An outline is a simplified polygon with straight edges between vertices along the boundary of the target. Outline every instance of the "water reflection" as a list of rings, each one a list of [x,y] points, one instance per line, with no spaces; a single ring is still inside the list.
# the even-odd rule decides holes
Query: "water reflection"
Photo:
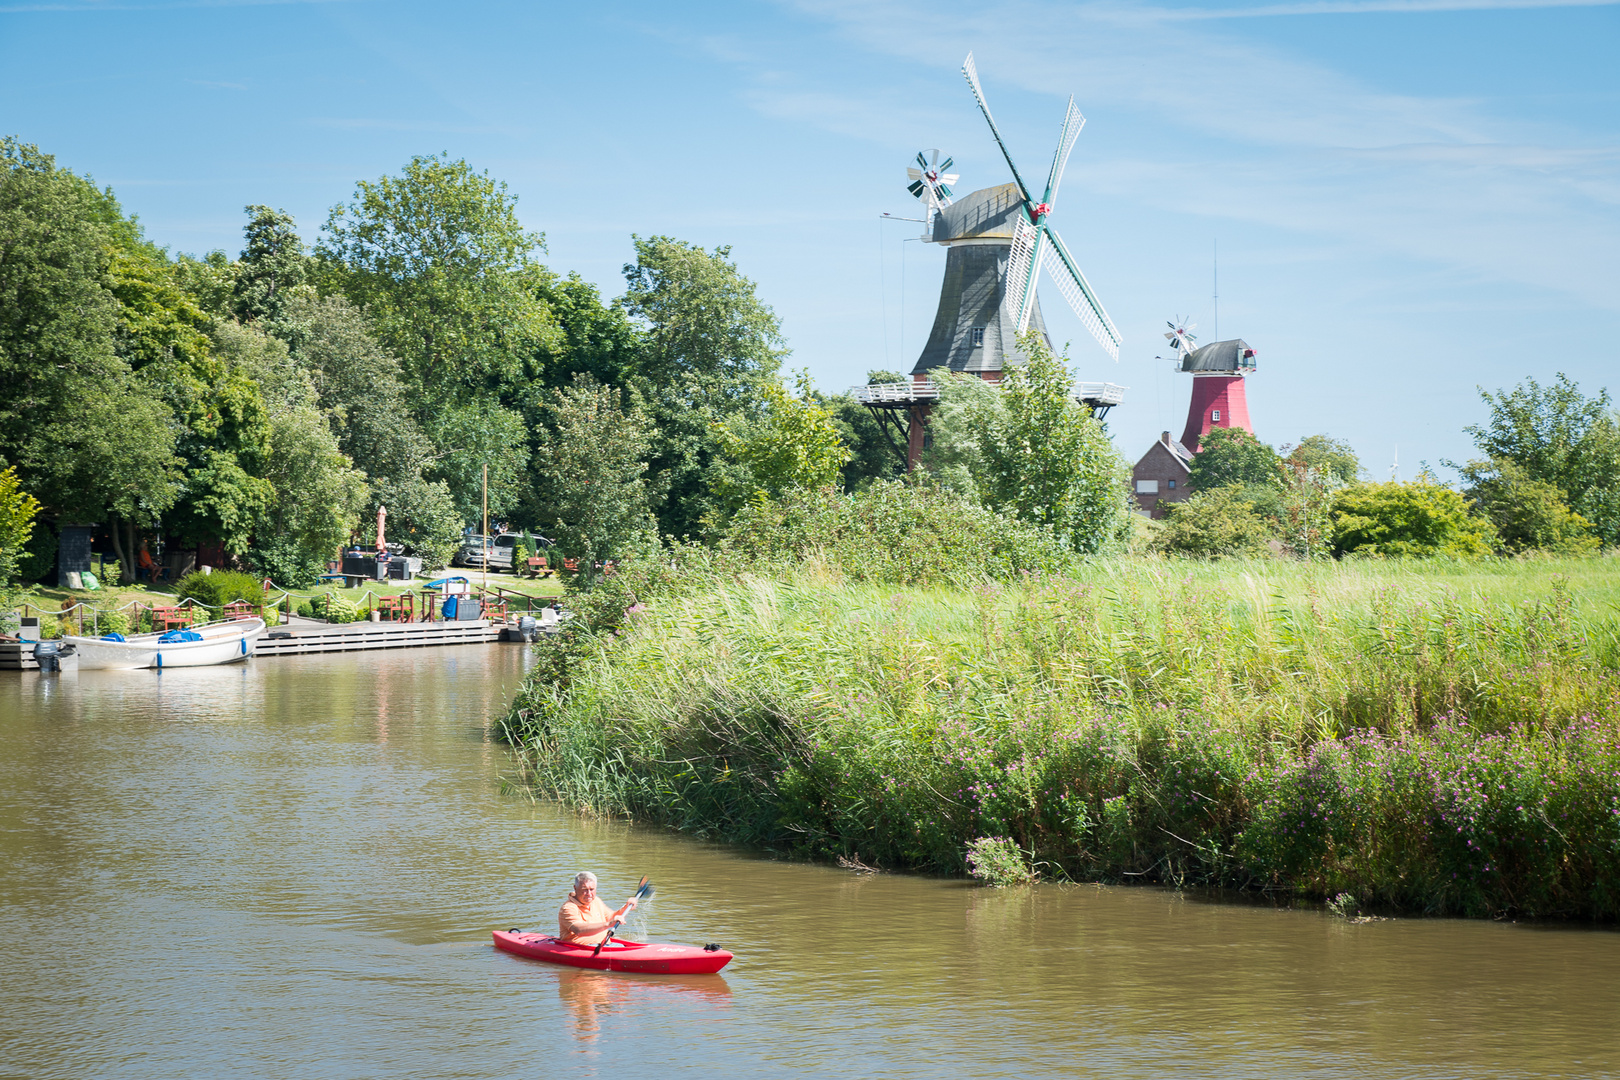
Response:
[[[558,996],[572,1019],[574,1035],[583,1043],[591,1043],[604,1033],[605,1020],[626,1018],[638,1025],[674,1005],[696,1006],[711,1010],[727,1007],[731,1002],[731,989],[722,976],[648,976],[625,973],[563,969],[556,974]]]

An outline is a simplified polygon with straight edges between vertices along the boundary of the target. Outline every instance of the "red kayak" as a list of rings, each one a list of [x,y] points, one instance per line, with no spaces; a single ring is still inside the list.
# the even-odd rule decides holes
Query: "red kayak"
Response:
[[[718,972],[733,958],[733,954],[716,946],[697,947],[637,942],[618,938],[611,940],[597,954],[595,946],[561,942],[549,935],[516,931],[495,931],[493,936],[495,947],[513,954],[563,965],[588,969],[661,974],[706,974]]]

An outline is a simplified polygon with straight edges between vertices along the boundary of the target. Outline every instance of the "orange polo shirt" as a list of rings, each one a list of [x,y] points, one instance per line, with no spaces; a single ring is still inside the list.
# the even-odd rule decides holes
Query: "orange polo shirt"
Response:
[[[599,897],[593,899],[589,906],[582,908],[575,896],[571,895],[559,909],[559,940],[587,945],[594,945],[605,940],[607,933],[605,929],[593,934],[583,935],[575,933],[575,927],[588,923],[604,923],[610,920],[613,912]]]

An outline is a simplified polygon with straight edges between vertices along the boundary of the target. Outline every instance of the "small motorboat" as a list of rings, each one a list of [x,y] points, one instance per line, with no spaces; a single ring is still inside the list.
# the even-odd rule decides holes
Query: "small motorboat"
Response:
[[[496,948],[518,955],[567,966],[599,970],[661,974],[711,974],[720,971],[733,957],[733,953],[713,945],[698,947],[637,942],[618,938],[611,939],[598,952],[596,946],[563,942],[549,935],[512,930],[507,932],[495,931],[493,937]]]
[[[113,634],[100,637],[64,636],[63,641],[76,647],[79,669],[160,669],[219,665],[244,660],[252,656],[256,642],[265,630],[264,620],[253,618],[211,623],[189,629],[124,636]]]

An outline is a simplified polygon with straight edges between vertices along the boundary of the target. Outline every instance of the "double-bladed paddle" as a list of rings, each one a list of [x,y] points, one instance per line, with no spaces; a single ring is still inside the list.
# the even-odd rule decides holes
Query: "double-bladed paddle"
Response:
[[[654,890],[648,876],[643,875],[633,896],[638,901],[652,895]],[[593,957],[599,954],[605,945],[609,943],[614,938],[617,929],[624,919],[618,919],[611,924],[604,940],[596,945],[593,951]]]

